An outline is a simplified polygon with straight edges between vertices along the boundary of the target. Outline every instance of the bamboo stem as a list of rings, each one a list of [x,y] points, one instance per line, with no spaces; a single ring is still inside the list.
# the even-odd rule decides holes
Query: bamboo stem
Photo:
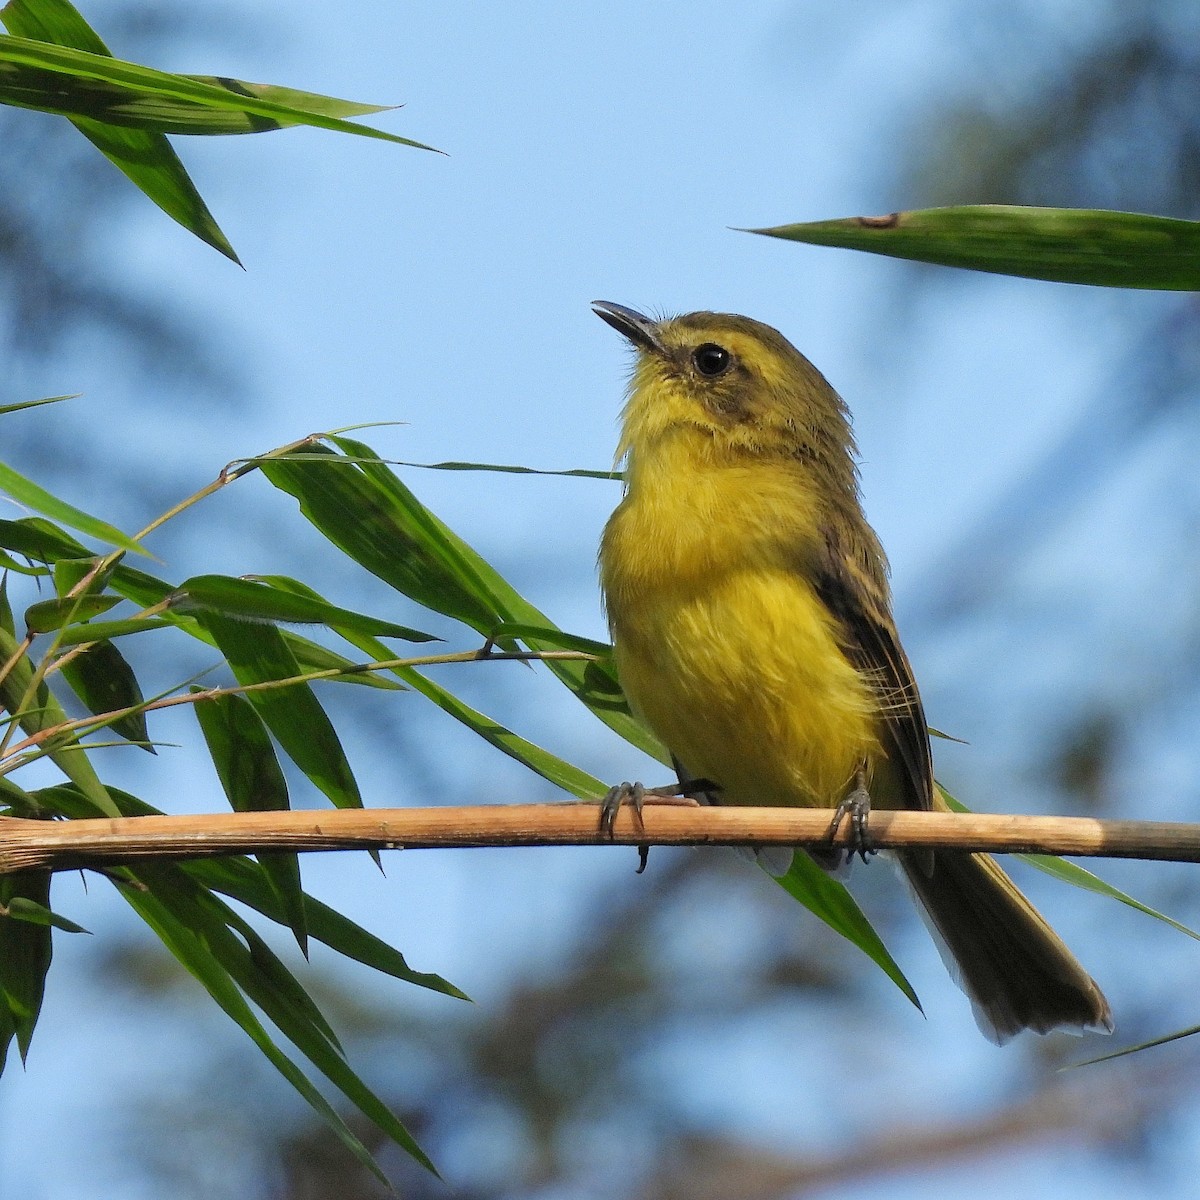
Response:
[[[587,802],[394,809],[259,812],[58,821],[0,818],[0,875],[32,869],[59,870],[153,860],[180,860],[222,855],[369,849],[568,845],[770,845],[829,844],[830,812],[808,809],[707,807],[648,803],[641,822],[627,807],[619,813],[612,838],[600,832],[596,805]],[[875,848],[929,847],[998,853],[1037,853],[1200,862],[1200,825],[1068,817],[876,811],[870,815],[869,833]],[[849,822],[844,822],[832,844],[849,846]]]

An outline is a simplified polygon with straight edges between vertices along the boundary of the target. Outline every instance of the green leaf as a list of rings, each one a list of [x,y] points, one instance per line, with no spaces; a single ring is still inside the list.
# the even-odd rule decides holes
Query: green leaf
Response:
[[[1164,923],[1194,939],[1200,940],[1200,934],[1179,922],[1141,902],[1100,878],[1092,872],[1074,863],[1053,855],[1023,854],[1017,856],[1037,869],[1059,880],[1120,902],[1140,912]]]
[[[412,521],[407,507],[369,465],[351,461],[315,444],[303,460],[264,459],[259,467],[273,485],[296,497],[306,518],[349,557],[399,591],[428,608],[461,621],[478,630],[490,629],[505,619],[452,545],[424,523]]]
[[[1058,856],[1021,853],[1018,857],[1037,869],[1061,881],[1118,901],[1136,910],[1163,922],[1190,937],[1200,940],[1200,935],[1177,921],[1146,905],[1106,882],[1089,870]],[[941,796],[951,811],[966,813],[972,811],[939,784],[935,784]]]
[[[6,102],[65,114],[86,138],[172,219],[240,266],[239,260],[162,131],[121,127],[111,122],[115,110],[126,97],[126,89],[113,89],[96,82],[82,84],[77,79],[35,66],[0,63],[0,98]],[[54,44],[114,62],[107,47],[68,0],[13,0],[0,14],[9,30],[39,43]]]
[[[54,565],[53,574],[56,593],[60,597],[65,598],[77,590],[90,595],[97,595],[103,591],[115,568],[124,555],[116,554],[106,558],[94,555],[78,559],[60,558]]]
[[[304,894],[306,926],[311,937],[346,957],[401,981],[458,999],[469,1000],[462,991],[438,975],[413,970],[399,951],[320,901]],[[240,857],[228,857],[219,859],[194,860],[180,866],[206,887],[231,897],[281,924],[287,923],[278,895],[263,879],[250,860]]]
[[[0,803],[7,807],[7,815],[31,818],[35,818],[42,815],[32,794],[17,786],[8,775],[0,776]]]
[[[249,693],[247,697],[287,755],[337,807],[362,807],[361,795],[333,726],[307,682]],[[296,659],[280,631],[273,626],[242,622],[211,612],[204,612],[199,619],[226,658],[238,682],[244,685],[293,678],[301,674]]]
[[[339,437],[332,439],[347,459],[315,445],[301,462],[285,457],[263,459],[259,466],[271,483],[299,499],[302,512],[326,537],[366,569],[420,604],[464,622],[486,637],[507,622],[552,629],[554,623],[517,593],[485,560],[422,505],[370,447],[351,439]],[[602,721],[631,743],[665,763],[670,761],[665,749],[629,712],[620,696],[594,690],[598,675],[583,662],[557,661],[545,665]],[[525,643],[533,650],[554,648],[531,637]]]
[[[55,497],[5,464],[0,463],[0,489],[22,504],[55,520],[98,539],[142,555],[148,554],[143,547],[113,526],[94,517]],[[22,522],[4,522],[6,526]]]
[[[105,641],[150,630],[174,626],[174,622],[158,617],[137,617],[128,619],[103,622],[94,621],[60,630],[56,637],[57,646],[64,647],[98,641]]]
[[[24,896],[15,896],[2,906],[8,910],[0,916],[6,916],[13,919],[56,928],[71,933],[91,933],[87,929],[54,912],[44,905]]]
[[[250,949],[235,936],[226,920],[235,917],[222,903],[203,891],[182,871],[169,865],[139,869],[135,877],[140,886],[120,886],[120,893],[161,938],[167,947],[325,1121],[359,1162],[386,1184],[385,1178],[369,1152],[301,1070],[276,1044],[251,1010],[242,991],[254,1001],[283,1033],[355,1103],[365,1102],[364,1112],[404,1149],[431,1171],[433,1166],[402,1125],[360,1081],[312,1017],[310,1007],[296,1003],[293,989],[281,990],[273,974],[264,972]]]
[[[623,472],[610,470],[578,469],[555,470],[537,469],[516,465],[504,465],[457,461],[447,461],[436,463],[424,463],[396,461],[394,465],[425,470],[507,473],[526,475],[590,478],[620,482],[624,477]]]
[[[60,673],[90,713],[97,716],[120,709],[134,708],[145,703],[141,688],[131,667],[118,650],[110,642],[98,642],[61,664]],[[150,744],[144,711],[135,711],[110,721],[105,727],[152,754],[157,753]]]
[[[605,661],[610,660],[613,653],[613,647],[608,643],[568,633],[552,626],[531,625],[515,622],[506,622],[491,631],[490,637],[498,641],[503,638],[515,638],[536,641],[548,649],[560,649],[592,654]]]
[[[0,629],[7,633],[11,638],[15,636],[15,619],[8,596],[7,588],[8,584],[7,576],[0,574]]]
[[[0,406],[0,415],[5,415],[26,409],[57,403],[67,400],[77,398],[80,394],[76,393],[21,402]]]
[[[305,894],[306,925],[312,938],[345,956],[398,980],[459,999],[469,999],[463,992],[438,975],[414,970],[397,950],[320,901]],[[178,867],[204,887],[226,895],[282,925],[288,924],[280,898],[262,870],[261,864],[247,857],[235,855],[180,863]],[[15,799],[23,812],[42,811],[79,819],[95,813],[84,796],[72,785],[58,785],[4,799]],[[122,816],[161,816],[161,810],[118,788],[109,788]],[[0,789],[7,782],[0,777]]]
[[[286,781],[265,726],[252,705],[243,695],[225,694],[197,702],[193,707],[222,787],[234,811],[281,811],[290,808]],[[307,938],[299,856],[293,853],[265,854],[258,859],[276,892],[287,921],[303,953],[307,956]]]
[[[917,994],[847,889],[823,870],[806,853],[798,852],[793,855],[791,868],[784,876],[772,876],[791,895],[838,933],[860,949],[887,974],[919,1011],[923,1011]]]
[[[87,621],[92,617],[104,613],[122,601],[122,597],[110,595],[79,595],[37,602],[26,609],[25,618],[27,629],[33,633],[45,633],[59,629],[66,625]]]
[[[46,564],[53,564],[62,559],[85,558],[89,553],[88,549],[73,539],[63,530],[40,516],[13,520],[0,519],[0,545],[32,560]]]
[[[335,670],[346,673],[330,678],[327,682],[339,684],[357,684],[392,691],[407,691],[404,685],[384,677],[377,671],[365,671],[358,669],[361,665],[318,644],[302,637],[291,631],[283,630],[283,635],[286,643],[291,650],[303,672]]]
[[[11,0],[0,12],[4,25],[11,32],[25,38],[75,48],[99,55],[110,55],[109,50],[99,35],[68,0]]]
[[[351,611],[277,585],[274,577],[257,580],[214,575],[192,577],[180,585],[172,600],[172,608],[188,612],[205,609],[251,621],[309,623],[320,623],[335,629],[343,628],[378,637],[394,637],[413,642],[427,642],[441,640],[432,635],[387,621]]]
[[[6,103],[104,120],[112,112],[117,95],[130,101],[149,100],[182,102],[167,109],[177,116],[184,103],[221,113],[234,112],[261,119],[260,130],[294,126],[310,126],[432,151],[433,147],[367,126],[359,125],[330,114],[345,110],[349,102],[319,95],[308,105],[306,92],[265,88],[256,93],[258,85],[208,76],[171,74],[114,58],[100,52],[87,52],[20,37],[0,36],[0,63],[54,73],[57,94],[44,86],[30,89],[28,74],[5,72],[11,86],[3,98]],[[293,103],[281,103],[272,96],[289,96]],[[116,115],[125,121],[130,116],[118,108]],[[88,81],[87,87],[74,81]],[[92,81],[105,85],[97,89]],[[195,125],[185,132],[197,132]]]
[[[22,653],[14,636],[8,629],[0,628],[0,662],[12,661],[12,667],[0,683],[0,704],[17,718],[22,729],[30,735],[52,729],[67,722],[68,716],[42,680],[34,687],[34,668],[27,653]],[[84,794],[92,808],[90,815],[119,816],[119,811],[97,775],[86,753],[79,747],[75,738],[71,736],[65,747],[50,747],[48,757]]]
[[[494,719],[472,707],[413,667],[393,667],[392,671],[410,687],[424,696],[494,747],[562,789],[581,799],[594,799],[603,796],[609,788],[604,783],[570,763],[515,733]],[[345,635],[350,642],[377,659],[383,658],[387,648],[364,635]]]
[[[1154,1038],[1140,1043],[1085,1060],[1071,1066],[1078,1067],[1089,1066],[1117,1059],[1152,1048],[1160,1046],[1195,1035],[1200,1032],[1200,1024]]]
[[[1046,280],[1099,286],[1169,290],[1200,290],[1200,222],[1118,211],[983,205],[916,210],[869,218],[859,217],[788,225],[744,231],[812,244],[841,247],[943,265]]]
[[[22,1060],[26,1058],[43,999],[45,980],[52,958],[51,930],[48,924],[37,923],[11,915],[1,915],[0,920],[0,1072],[4,1068],[8,1047],[15,1037]],[[7,909],[21,901],[48,909],[51,876],[49,872],[23,872],[0,877],[0,908]]]

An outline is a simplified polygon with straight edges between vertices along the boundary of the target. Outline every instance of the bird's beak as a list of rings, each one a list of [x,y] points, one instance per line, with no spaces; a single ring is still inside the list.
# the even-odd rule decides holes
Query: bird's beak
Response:
[[[613,302],[601,301],[593,301],[592,306],[596,314],[639,348],[660,355],[666,355],[666,350],[659,334],[659,323],[630,308]]]

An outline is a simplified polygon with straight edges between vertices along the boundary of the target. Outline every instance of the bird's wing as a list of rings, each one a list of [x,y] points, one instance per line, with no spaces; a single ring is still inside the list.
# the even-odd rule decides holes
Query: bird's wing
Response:
[[[909,808],[929,810],[933,807],[933,768],[927,723],[909,661],[901,647],[888,602],[886,584],[881,584],[882,560],[877,571],[856,562],[856,556],[844,554],[839,546],[832,543],[813,580],[819,596],[838,620],[844,635],[843,649],[856,668],[870,679],[880,699],[881,735],[888,758],[896,766]]]

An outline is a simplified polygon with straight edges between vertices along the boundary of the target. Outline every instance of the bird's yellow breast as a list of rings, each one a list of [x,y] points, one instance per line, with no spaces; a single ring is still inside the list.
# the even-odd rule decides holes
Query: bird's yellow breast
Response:
[[[683,433],[633,465],[628,495],[608,522],[601,548],[601,572],[620,679],[631,705],[693,775],[719,783],[725,803],[834,807],[844,796],[860,763],[877,752],[877,702],[871,689],[842,652],[835,623],[804,571],[815,555],[816,501],[800,474],[784,464],[714,465],[696,473],[697,450]]]

